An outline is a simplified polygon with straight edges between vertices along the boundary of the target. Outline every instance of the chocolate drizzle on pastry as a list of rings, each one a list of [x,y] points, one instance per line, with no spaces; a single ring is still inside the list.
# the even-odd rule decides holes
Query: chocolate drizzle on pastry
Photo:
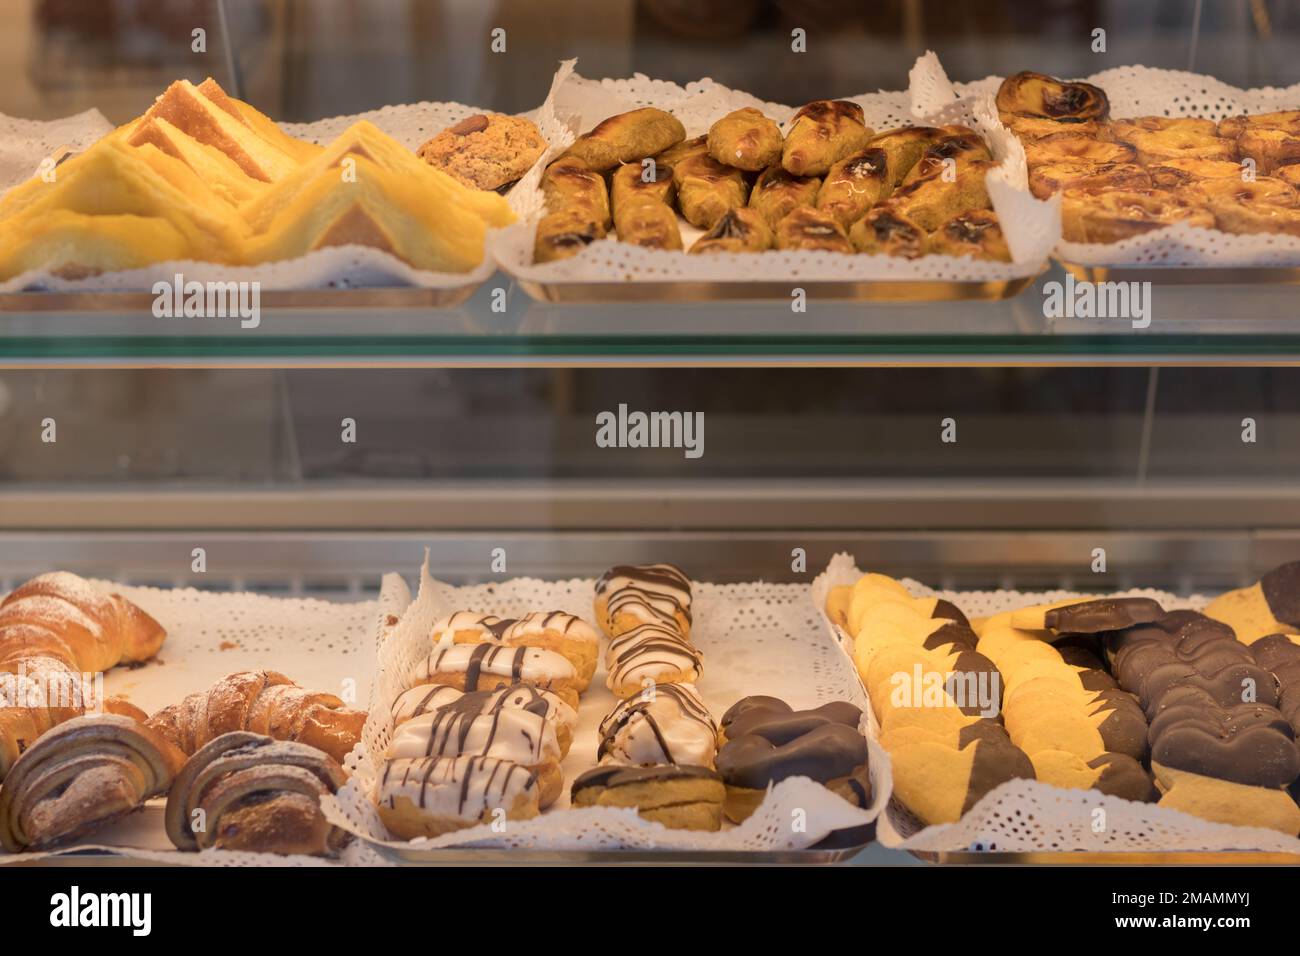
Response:
[[[678,567],[666,563],[638,566],[621,565],[610,568],[595,584],[596,600],[604,598],[607,606],[607,616],[612,622],[619,614],[627,613],[643,621],[660,620],[676,628],[678,615],[691,622],[691,593],[689,579]]]

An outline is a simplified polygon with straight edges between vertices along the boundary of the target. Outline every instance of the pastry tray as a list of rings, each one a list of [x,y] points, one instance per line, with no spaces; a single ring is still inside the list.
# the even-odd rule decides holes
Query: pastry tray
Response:
[[[1275,285],[1300,284],[1300,267],[1284,266],[1232,266],[1220,268],[1199,266],[1183,267],[1179,266],[1157,267],[1138,265],[1116,265],[1112,266],[1090,265],[1061,261],[1061,265],[1079,281],[1096,282],[1150,282],[1154,285]]]
[[[803,281],[793,280],[766,282],[740,281],[608,282],[542,281],[517,278],[516,282],[525,293],[536,301],[573,304],[667,302],[700,302],[730,300],[790,301],[793,288],[802,288],[810,299],[894,302],[938,301],[990,301],[1012,298],[1036,281],[1040,274],[999,280],[979,281],[936,280]]]

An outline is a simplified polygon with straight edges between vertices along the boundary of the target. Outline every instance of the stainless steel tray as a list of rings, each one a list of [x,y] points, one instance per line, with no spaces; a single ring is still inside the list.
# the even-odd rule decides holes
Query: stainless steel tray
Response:
[[[1168,285],[1223,285],[1300,284],[1300,267],[1231,267],[1225,268],[1191,267],[1095,266],[1061,261],[1061,266],[1080,281],[1099,282],[1107,281],[1144,282]]]
[[[649,302],[703,302],[725,300],[768,300],[789,301],[792,288],[802,288],[810,299],[897,302],[938,301],[990,301],[1010,298],[1020,293],[1038,278],[1040,273],[1031,276],[995,281],[908,280],[904,281],[816,281],[726,282],[704,281],[664,282],[545,282],[515,278],[516,283],[530,297],[540,302],[580,304]]]
[[[485,283],[475,282],[466,285],[447,288],[432,288],[404,286],[355,288],[323,288],[296,290],[268,290],[261,293],[261,307],[277,309],[383,309],[450,308],[465,303]],[[0,313],[81,312],[150,312],[156,296],[146,292],[89,291],[85,292],[25,292],[0,294]]]

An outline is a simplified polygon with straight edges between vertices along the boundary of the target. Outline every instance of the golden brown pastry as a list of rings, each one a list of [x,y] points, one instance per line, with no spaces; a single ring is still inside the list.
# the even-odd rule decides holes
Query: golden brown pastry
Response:
[[[851,227],[850,236],[853,247],[859,252],[869,254],[882,254],[913,259],[925,254],[928,241],[926,231],[888,203],[869,212]]]
[[[937,229],[939,225],[962,211],[990,207],[990,201],[985,185],[985,176],[997,165],[991,161],[976,160],[957,163],[954,175],[949,177],[944,170],[936,170],[931,176],[906,183],[893,193],[890,202],[899,212],[927,231]]]
[[[536,817],[540,813],[536,776],[526,769],[508,761],[482,756],[462,756],[454,758],[399,759],[387,762],[379,782],[376,804],[379,816],[390,833],[399,838],[431,837],[497,820],[522,820]]]
[[[1035,166],[1030,169],[1029,180],[1030,190],[1036,197],[1043,199],[1064,188],[1096,192],[1115,189],[1130,190],[1150,189],[1154,185],[1151,173],[1136,164],[1126,163],[1048,163]]]
[[[657,164],[663,165],[671,168],[683,160],[690,157],[708,153],[707,137],[702,135],[678,143],[659,153],[654,158]]]
[[[883,148],[870,147],[838,162],[832,166],[821,186],[817,196],[816,208],[829,213],[846,229],[859,219],[873,206],[887,197],[891,189],[887,154]]]
[[[783,142],[780,130],[776,123],[754,108],[747,107],[729,113],[711,126],[707,135],[708,153],[720,163],[747,171],[756,172],[781,161]]]
[[[189,695],[180,703],[163,708],[148,719],[147,725],[186,754],[192,754],[213,739],[229,732],[246,730],[281,740],[296,741],[321,750],[341,764],[359,740],[366,717],[365,712],[346,707],[341,699],[331,694],[304,690],[282,674],[272,671],[251,671],[232,674],[215,683],[207,691]]]
[[[669,562],[643,565],[617,565],[608,569],[596,582],[593,607],[597,621],[604,632],[613,639],[646,624],[662,624],[684,638],[689,638],[692,624],[692,593],[690,579],[681,569]]]
[[[289,855],[333,856],[351,839],[349,834],[326,821],[320,805],[322,795],[335,792],[346,783],[346,773],[336,761],[314,747],[247,732],[232,732],[215,738],[190,757],[178,774],[168,796],[165,817],[166,834],[177,849],[190,852],[208,848]]]
[[[786,171],[796,176],[824,176],[835,163],[862,148],[871,136],[871,130],[865,125],[863,110],[858,104],[842,100],[818,100],[805,105],[795,115],[784,143],[781,162]]]
[[[613,176],[612,197],[615,226],[619,241],[645,247],[678,250],[683,248],[677,217],[670,205],[675,194],[672,167],[655,163],[651,165],[629,164],[620,167]]]
[[[1259,114],[1240,115],[1223,119],[1218,123],[1218,135],[1235,140],[1249,128],[1278,129],[1300,134],[1300,110],[1285,110]]]
[[[742,172],[738,169],[725,166],[705,153],[690,155],[679,160],[673,167],[673,179],[676,186],[678,201],[683,216],[690,224],[708,230],[727,212],[745,205],[748,198],[748,189]]]
[[[778,165],[770,167],[760,174],[750,194],[749,206],[761,214],[769,226],[773,227],[796,207],[814,205],[822,182],[815,177],[795,177]]]
[[[45,849],[72,841],[132,812],[150,798],[167,792],[185,758],[168,740],[133,719],[113,714],[97,714],[72,718],[42,736],[25,751],[10,770],[0,791],[0,846],[10,852]]]
[[[1279,179],[1295,187],[1300,187],[1300,164],[1295,165],[1283,166],[1276,170],[1274,174],[1275,178]]]
[[[608,117],[590,131],[577,139],[566,155],[583,160],[592,170],[605,171],[624,163],[634,162],[660,153],[685,139],[685,129],[679,120],[669,113],[651,106]]]
[[[1094,192],[1078,192],[1067,189],[1062,192],[1062,212],[1063,236],[1067,241],[1097,243],[1114,242],[1182,221],[1197,227],[1214,228],[1214,217],[1209,211],[1182,201],[1175,193],[1165,190]]]
[[[1081,82],[1065,82],[1044,74],[1025,71],[1006,78],[1000,86],[996,98],[996,107],[1005,124],[1013,116],[1039,117],[1055,120],[1070,119],[1086,121],[1107,119],[1109,115],[1109,101],[1104,91],[1093,85]]]
[[[427,163],[466,185],[485,190],[502,190],[519,180],[546,151],[547,145],[536,125],[524,118],[499,114],[475,114],[442,131],[419,147],[416,154]]]
[[[960,257],[969,256],[977,259],[1010,262],[1011,255],[997,216],[990,210],[973,210],[961,213],[944,223],[930,237],[929,252]]]
[[[548,212],[556,212],[567,209],[582,209],[591,222],[602,228],[608,227],[610,220],[610,205],[608,191],[603,176],[581,160],[570,156],[565,156],[550,164],[542,176],[541,187]]]
[[[1137,162],[1137,151],[1132,145],[1104,141],[1085,136],[1070,134],[1025,143],[1026,158],[1030,166],[1066,163],[1131,164]]]
[[[867,147],[885,150],[889,185],[891,190],[899,185],[921,158],[926,149],[945,137],[945,128],[918,126],[910,126],[885,132],[872,137]]]
[[[1241,157],[1255,159],[1257,174],[1268,175],[1285,166],[1300,163],[1300,132],[1287,129],[1248,126],[1235,141]]]
[[[1153,186],[1163,189],[1172,189],[1193,184],[1204,180],[1224,178],[1242,180],[1242,166],[1237,162],[1193,159],[1170,159],[1157,162],[1146,168]]]
[[[1262,177],[1249,182],[1231,178],[1210,179],[1182,188],[1178,194],[1190,203],[1205,206],[1214,216],[1216,226],[1222,231],[1236,234],[1269,233],[1300,234],[1300,196],[1295,187],[1278,178]]]
[[[795,209],[778,223],[775,232],[775,247],[782,250],[822,250],[848,254],[854,251],[844,226],[829,213],[812,207],[803,206]]]
[[[570,207],[544,216],[537,226],[534,244],[534,260],[541,263],[570,258],[583,250],[587,245],[606,236],[606,227],[594,221],[589,211],[584,207]]]
[[[571,790],[572,805],[576,808],[599,806],[636,808],[639,816],[673,829],[715,831],[720,829],[725,788],[719,775],[709,767],[662,765],[643,767],[629,767],[610,764],[596,767],[576,777]]]
[[[1238,155],[1235,141],[1217,136],[1216,125],[1213,121],[1186,117],[1144,117],[1134,120],[1114,121],[1111,125],[1115,141],[1134,147],[1137,161],[1143,165],[1151,165],[1167,160],[1179,160],[1234,161]]]
[[[1004,123],[1011,131],[1025,143],[1064,134],[1069,135],[1079,135],[1104,140],[1111,139],[1109,124],[1096,120],[1059,120],[1041,117],[1008,115],[1003,117]]]
[[[705,254],[717,252],[761,252],[771,248],[774,241],[774,233],[764,217],[753,207],[744,207],[728,211],[714,226],[692,245],[690,254]]]
[[[37,706],[0,706],[0,781],[4,780],[17,758],[51,728],[92,710],[103,710],[142,720],[145,714],[119,698],[97,700],[83,675],[103,672],[117,665],[143,662],[157,654],[167,634],[160,624],[137,606],[114,593],[103,591],[69,572],[51,572],[32,579],[15,589],[0,604],[0,693],[5,703],[38,702]]]

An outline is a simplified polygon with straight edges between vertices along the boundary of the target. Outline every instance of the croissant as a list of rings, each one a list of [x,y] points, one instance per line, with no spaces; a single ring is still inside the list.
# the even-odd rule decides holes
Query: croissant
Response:
[[[348,841],[349,835],[326,821],[319,803],[323,793],[336,793],[347,778],[339,763],[321,751],[306,745],[242,731],[224,734],[204,745],[184,764],[168,795],[164,824],[170,841],[181,851],[195,851],[212,847],[239,851],[332,856]]]
[[[167,792],[185,757],[165,739],[133,719],[110,713],[72,718],[42,736],[15,762],[0,790],[0,846],[13,853],[65,844],[137,809],[146,799]]]
[[[182,702],[163,708],[148,719],[147,724],[189,756],[222,734],[246,730],[284,741],[295,741],[317,748],[341,764],[359,739],[366,719],[364,712],[345,707],[342,700],[331,694],[305,690],[282,674],[272,671],[251,671],[232,674],[220,680],[206,691],[189,695]]]
[[[142,721],[146,715],[125,701],[114,698],[97,700],[84,675],[103,672],[119,664],[145,661],[157,653],[167,634],[160,624],[137,606],[116,594],[102,591],[80,577],[67,572],[53,572],[35,577],[14,590],[0,604],[0,781],[4,780],[17,758],[43,734],[55,726],[89,711],[106,711]]]

